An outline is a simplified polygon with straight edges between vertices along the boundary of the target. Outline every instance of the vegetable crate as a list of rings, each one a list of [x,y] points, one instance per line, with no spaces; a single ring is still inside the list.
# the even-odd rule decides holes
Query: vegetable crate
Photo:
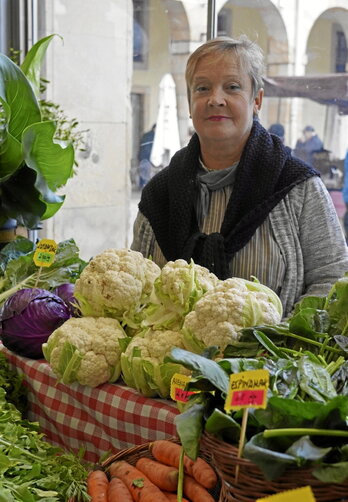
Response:
[[[105,470],[110,466],[113,462],[123,460],[134,466],[139,458],[146,457],[155,460],[155,459],[151,453],[149,447],[150,443],[144,443],[146,444],[139,445],[126,450],[122,450],[106,459],[101,465]],[[199,456],[209,463],[211,466],[211,458],[210,454],[206,449],[204,445],[202,445]],[[216,502],[220,501],[219,500],[220,492],[221,485],[219,481],[215,488],[209,491]],[[180,441],[176,438],[166,438],[166,439],[174,442],[180,445]]]
[[[313,477],[310,469],[289,468],[284,475],[273,481],[269,481],[265,479],[260,469],[248,459],[238,458],[238,448],[232,445],[222,441],[204,432],[202,443],[206,451],[211,452],[211,464],[215,469],[221,479],[222,485],[221,489],[220,502],[253,502],[261,498],[269,497],[271,495],[306,486],[310,486],[315,497],[316,502],[348,502],[348,482],[340,484],[334,484],[324,483]],[[238,469],[238,477],[236,483],[236,469]]]

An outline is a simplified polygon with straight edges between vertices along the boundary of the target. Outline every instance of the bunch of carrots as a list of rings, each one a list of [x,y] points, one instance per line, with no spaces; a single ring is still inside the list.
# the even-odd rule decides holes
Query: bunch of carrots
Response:
[[[109,465],[106,471],[99,469],[90,472],[87,481],[88,492],[91,498],[91,502],[165,502],[178,500],[179,469],[181,452],[181,445],[165,440],[156,440],[148,446],[154,459],[146,457],[139,458],[134,466],[124,460],[116,461]],[[193,461],[185,455],[183,459],[184,475],[182,481],[182,490],[185,498],[181,498],[182,502],[215,502],[209,491],[217,485],[217,477],[215,472],[209,464],[201,458]]]

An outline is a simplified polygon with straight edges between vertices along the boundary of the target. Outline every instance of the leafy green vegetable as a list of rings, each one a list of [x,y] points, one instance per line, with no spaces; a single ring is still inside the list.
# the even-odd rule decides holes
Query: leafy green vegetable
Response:
[[[348,460],[348,400],[344,395],[339,396],[324,363],[320,358],[309,352],[295,358],[276,358],[260,357],[251,359],[243,358],[227,358],[215,361],[178,349],[173,349],[170,359],[192,370],[193,377],[186,387],[187,391],[200,389],[200,393],[192,396],[181,414],[176,419],[177,431],[185,451],[191,458],[195,458],[203,430],[235,446],[238,442],[242,418],[242,411],[225,411],[226,383],[230,374],[260,368],[268,369],[270,376],[267,409],[250,409],[243,456],[251,460],[260,467],[266,479],[276,479],[289,466],[305,467],[314,466],[319,467],[340,465]],[[343,469],[336,467],[331,482],[348,478],[348,471],[342,476]],[[328,470],[317,469],[315,474],[319,479],[328,477]]]
[[[0,53],[0,196],[0,224],[4,223],[8,218],[14,218],[21,224],[30,228],[34,228],[40,220],[50,218],[59,210],[64,201],[64,196],[56,194],[56,189],[64,185],[73,174],[74,156],[74,148],[71,143],[55,140],[56,125],[55,121],[42,120],[40,107],[34,91],[38,87],[40,64],[53,35],[40,40],[32,47],[25,59],[21,68],[5,55]]]
[[[74,240],[70,239],[59,243],[54,261],[51,266],[41,270],[34,264],[33,257],[35,250],[33,244],[28,239],[18,236],[16,240],[6,245],[1,251],[1,256],[6,264],[1,275],[1,268],[0,271],[0,307],[7,298],[20,289],[34,287],[50,290],[62,284],[76,281],[86,264],[79,256],[79,250]]]
[[[11,403],[19,410],[23,416],[27,410],[28,403],[27,398],[27,392],[26,388],[23,384],[23,377],[18,374],[16,370],[11,370],[7,359],[3,352],[0,352],[0,388],[4,389],[6,393],[6,400]]]
[[[0,501],[13,502],[65,502],[72,496],[76,502],[87,502],[91,499],[87,493],[86,482],[88,471],[82,460],[83,452],[82,450],[76,455],[50,445],[39,431],[38,424],[24,420],[15,406],[7,400],[7,394],[2,386],[0,392]],[[1,370],[2,380],[6,380],[13,374],[9,372],[7,377],[8,366],[4,360]]]

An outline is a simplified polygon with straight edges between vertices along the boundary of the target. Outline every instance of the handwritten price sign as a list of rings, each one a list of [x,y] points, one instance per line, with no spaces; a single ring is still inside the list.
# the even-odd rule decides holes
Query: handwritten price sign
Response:
[[[186,384],[190,381],[190,377],[182,374],[177,373],[172,376],[171,382],[170,397],[175,401],[182,402],[186,402],[189,400],[189,396],[195,393],[195,391],[189,391],[185,390]]]
[[[305,487],[287,491],[264,498],[259,499],[255,502],[300,502],[298,501],[305,502],[316,502],[311,488],[311,486]]]
[[[267,392],[269,385],[269,371],[260,369],[262,370],[253,370],[230,375],[230,382],[229,391],[225,403],[225,411],[238,410],[244,408],[265,408],[267,400]]]
[[[50,239],[41,239],[37,245],[33,258],[35,265],[39,267],[47,267],[51,266],[54,261],[57,248],[57,245],[55,241]]]

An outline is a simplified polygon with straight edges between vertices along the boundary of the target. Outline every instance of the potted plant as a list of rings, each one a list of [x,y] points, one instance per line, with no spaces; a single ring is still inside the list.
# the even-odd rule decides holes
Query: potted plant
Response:
[[[57,121],[43,119],[38,98],[40,91],[40,73],[41,63],[50,42],[55,35],[50,35],[40,40],[30,49],[21,65],[17,64],[4,54],[0,54],[0,228],[8,226],[12,223],[31,229],[36,228],[39,222],[53,216],[62,206],[65,196],[57,194],[57,190],[64,185],[73,174],[74,160],[74,147],[72,143],[57,140]]]

